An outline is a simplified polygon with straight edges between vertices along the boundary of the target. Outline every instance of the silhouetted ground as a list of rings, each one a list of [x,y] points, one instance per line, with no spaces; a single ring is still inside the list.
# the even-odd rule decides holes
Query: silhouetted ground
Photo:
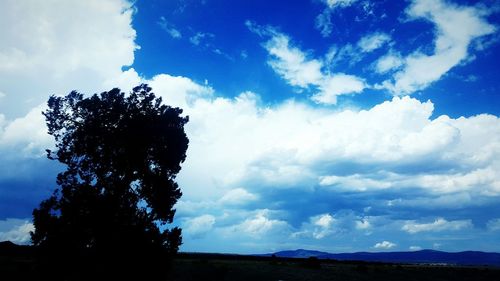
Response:
[[[182,254],[175,261],[173,266],[172,279],[177,281],[198,280],[222,280],[245,281],[249,280],[276,281],[281,280],[285,281],[306,280],[316,281],[329,280],[402,280],[406,281],[417,280],[458,280],[500,280],[500,268],[486,267],[455,267],[451,266],[411,265],[346,261],[342,262],[329,260],[303,259],[269,258],[236,256]]]
[[[175,281],[202,280],[215,280],[248,281],[261,280],[277,281],[312,280],[316,281],[329,280],[382,280],[386,281],[395,280],[409,281],[414,280],[452,280],[456,281],[467,280],[500,280],[500,268],[490,267],[458,267],[450,266],[397,264],[344,261],[308,259],[279,258],[246,256],[210,254],[196,254],[182,253],[177,256],[173,263],[170,279]],[[23,280],[40,280],[37,271],[36,262],[29,247],[25,247],[18,250],[0,250],[0,280],[12,281]]]

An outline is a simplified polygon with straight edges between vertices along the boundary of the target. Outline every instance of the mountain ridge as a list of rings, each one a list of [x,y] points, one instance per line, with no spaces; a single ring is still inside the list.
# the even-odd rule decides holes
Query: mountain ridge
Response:
[[[375,262],[412,263],[427,263],[438,264],[461,265],[481,265],[500,266],[500,253],[493,252],[471,251],[449,252],[427,249],[416,251],[373,252],[334,253],[301,249],[293,250],[281,251],[270,254],[264,256],[273,256],[287,258],[304,258],[315,257],[319,259],[327,259],[360,261]]]

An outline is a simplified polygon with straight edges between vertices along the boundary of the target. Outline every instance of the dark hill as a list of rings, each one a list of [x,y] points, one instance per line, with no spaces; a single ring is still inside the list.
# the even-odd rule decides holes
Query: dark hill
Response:
[[[33,250],[31,246],[21,245],[14,244],[13,242],[9,241],[1,241],[0,244],[0,256],[10,256],[23,255],[30,254],[34,251]]]
[[[375,253],[369,252],[343,253],[334,254],[324,252],[299,249],[300,250],[284,251],[274,253],[277,257],[296,258],[316,257],[320,259],[350,260],[355,261],[381,262],[400,263],[431,263],[457,265],[487,265],[500,266],[500,253],[494,253],[475,251],[453,252],[447,252],[431,250],[425,250],[409,252],[379,252]]]

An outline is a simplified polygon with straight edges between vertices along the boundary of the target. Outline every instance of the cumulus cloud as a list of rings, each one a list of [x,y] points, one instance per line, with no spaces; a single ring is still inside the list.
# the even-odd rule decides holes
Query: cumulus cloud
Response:
[[[111,79],[109,79],[104,83],[108,88],[117,87],[123,91],[128,92],[134,87],[142,83],[147,83],[153,88],[153,92],[158,96],[162,97],[163,101],[167,104],[185,109],[189,108],[195,101],[201,98],[209,98],[213,95],[214,91],[207,83],[203,84],[198,83],[186,77],[180,76],[172,76],[168,74],[159,74],[154,76],[150,79],[146,79],[142,77],[136,72],[134,68],[130,68],[119,75]]]
[[[442,115],[432,120],[433,104],[429,101],[423,102],[407,97],[395,97],[368,110],[354,111],[347,110],[335,112],[323,109],[316,109],[301,103],[290,101],[270,108],[261,105],[258,96],[253,93],[244,93],[233,99],[201,95],[185,106],[185,111],[191,118],[186,128],[191,140],[188,155],[198,155],[187,160],[178,178],[186,186],[205,186],[203,190],[191,191],[187,188],[186,193],[198,198],[225,195],[220,191],[245,186],[251,187],[260,185],[285,187],[315,185],[360,191],[395,188],[420,188],[431,193],[447,193],[462,192],[481,193],[484,197],[499,194],[498,163],[500,123],[496,116],[484,115],[454,119]],[[367,167],[377,167],[375,171],[371,168],[368,173],[360,173],[360,169],[344,174],[329,174],[328,165],[348,162]],[[171,83],[169,79],[159,80],[155,89],[162,89],[161,83]],[[412,167],[414,173],[402,173],[401,167]],[[429,171],[428,165],[444,168]],[[161,91],[154,90],[161,95]]]
[[[265,35],[271,37],[263,45],[271,57],[268,62],[275,72],[288,82],[291,85],[303,89],[308,89],[312,87],[318,92],[312,96],[312,99],[318,103],[329,104],[336,104],[338,95],[353,94],[362,92],[366,87],[365,82],[360,78],[356,76],[343,73],[328,73],[323,70],[325,64],[321,60],[310,58],[310,55],[292,45],[288,36],[271,28],[263,28],[249,22],[246,23],[249,29],[260,35]]]
[[[388,241],[385,241],[377,243],[373,246],[376,249],[385,249],[383,250],[390,249],[396,247],[396,244]]]
[[[19,209],[29,209],[35,206],[23,206],[29,202],[38,201],[41,194],[46,194],[47,185],[53,182],[57,170],[54,163],[42,164],[45,149],[54,147],[53,140],[47,133],[44,118],[41,113],[46,108],[44,104],[51,94],[61,95],[66,94],[75,89],[88,94],[108,89],[105,81],[122,75],[122,67],[132,65],[134,58],[134,52],[138,47],[135,43],[136,32],[132,27],[133,5],[128,1],[123,0],[99,1],[52,1],[48,2],[32,1],[9,1],[0,2],[0,37],[2,41],[0,48],[0,91],[4,94],[0,103],[0,161],[5,168],[0,171],[0,191],[10,203],[20,205]],[[17,185],[23,188],[23,198],[13,195]],[[46,169],[44,174],[39,171],[42,165]],[[49,174],[52,180],[48,180]]]
[[[354,94],[361,93],[366,87],[365,82],[361,79],[353,75],[349,75],[342,73],[337,73],[330,76],[325,77],[320,87],[320,92],[315,94],[311,97],[313,101],[322,104],[336,104],[337,100],[337,96],[347,94]]]
[[[261,210],[257,210],[255,215],[245,220],[240,224],[232,227],[233,231],[249,235],[255,238],[263,238],[267,234],[273,232],[280,232],[286,234],[289,230],[289,226],[287,222],[282,220],[269,218],[269,210],[265,209]]]
[[[255,202],[263,188],[277,189],[292,188],[302,189],[318,185],[333,192],[347,190],[361,192],[366,191],[408,188],[424,190],[430,199],[441,193],[453,194],[457,192],[479,196],[498,196],[498,163],[500,122],[496,116],[484,115],[454,119],[444,116],[432,119],[433,105],[430,101],[422,102],[410,97],[397,97],[366,110],[355,111],[351,110],[337,111],[318,109],[302,103],[290,101],[270,107],[262,104],[257,94],[245,92],[234,98],[215,97],[211,86],[197,83],[186,77],[159,75],[149,80],[143,79],[132,69],[122,74],[126,77],[121,80],[123,87],[135,85],[139,82],[146,82],[153,86],[154,91],[169,104],[183,107],[190,120],[186,127],[190,142],[188,157],[178,178],[184,193],[183,200],[178,208],[181,216],[194,218],[201,212],[215,217],[214,209],[220,213],[222,206],[242,207],[247,202]],[[275,218],[264,212],[243,219],[233,229],[248,231],[256,237],[269,230],[280,229],[285,233],[289,226],[284,218]],[[318,218],[306,220],[307,227],[296,232],[308,230],[306,236],[318,239],[336,233],[335,221],[325,224],[329,215],[322,219]],[[372,223],[355,217],[350,220],[353,229],[365,230]],[[335,174],[336,169],[331,167],[342,163],[355,163],[355,170],[344,169],[341,174]],[[400,166],[409,166],[413,169],[411,173],[403,173]],[[437,165],[444,168],[430,171],[426,169],[430,165]],[[188,212],[194,208],[200,212]]]
[[[372,228],[372,226],[368,219],[363,219],[355,222],[356,226],[356,229],[361,230],[367,230],[371,228]]]
[[[199,238],[211,231],[216,221],[215,217],[211,215],[207,214],[203,215],[188,219],[183,223],[183,231],[192,237],[197,238]]]
[[[308,222],[303,223],[300,229],[292,234],[291,237],[295,238],[304,237],[311,237],[318,240],[334,234],[340,230],[336,228],[339,221],[335,219],[331,214],[325,213],[326,214],[315,215],[317,216],[310,217]]]
[[[21,244],[25,244],[29,243],[30,239],[30,232],[34,231],[34,227],[32,223],[28,220],[16,219],[10,218],[5,220],[0,220],[0,241],[10,241],[14,243]]]
[[[229,191],[220,198],[219,202],[222,204],[234,205],[238,205],[253,201],[255,201],[258,197],[254,194],[253,194],[242,188],[237,188]]]
[[[102,89],[102,81],[120,74],[122,66],[132,65],[134,58],[134,51],[137,47],[134,42],[136,33],[131,24],[134,11],[130,2],[124,0],[100,1],[53,1],[49,3],[37,1],[21,1],[7,0],[0,3],[0,37],[2,41],[0,48],[0,91],[7,93],[0,104],[0,110],[9,120],[23,115],[32,108],[45,101],[50,94],[65,94],[74,89],[90,92]]]
[[[53,147],[53,139],[48,135],[45,122],[45,117],[40,113],[46,109],[46,105],[40,105],[29,111],[26,116],[17,118],[9,122],[4,122],[4,127],[0,120],[0,151],[3,151],[3,157],[0,156],[0,159],[7,157],[16,157],[37,158],[45,154],[45,149]],[[22,155],[18,155],[20,151]]]
[[[435,25],[435,29],[434,52],[430,55],[416,51],[404,58],[404,64],[402,69],[394,74],[392,81],[387,80],[382,85],[396,95],[409,94],[422,89],[426,87],[433,82],[438,80],[452,68],[465,60],[469,55],[468,51],[472,41],[477,38],[494,33],[497,28],[485,20],[483,11],[478,7],[461,6],[453,4],[440,0],[414,0],[410,6],[406,11],[409,20],[425,19]],[[389,61],[384,62],[390,65]]]
[[[452,231],[457,231],[465,228],[469,228],[473,227],[471,220],[462,220],[448,221],[443,218],[437,218],[434,222],[430,223],[419,223],[412,221],[407,222],[403,225],[402,230],[407,232],[411,234],[422,232],[429,232]]]

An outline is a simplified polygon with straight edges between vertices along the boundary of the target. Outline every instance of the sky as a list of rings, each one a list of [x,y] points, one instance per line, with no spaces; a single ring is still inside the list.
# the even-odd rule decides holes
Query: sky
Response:
[[[148,83],[168,105],[181,107],[190,120],[185,128],[190,141],[187,156],[177,180],[184,194],[176,206],[174,224],[183,228],[183,251],[253,254],[300,248],[332,252],[440,250],[449,251],[475,250],[500,252],[500,68],[500,6],[497,1],[429,0],[388,1],[352,0],[250,1],[192,0],[110,0],[70,1],[0,0],[0,239],[28,244],[32,210],[56,188],[55,177],[64,167],[45,158],[45,149],[54,146],[41,114],[50,95],[64,95],[75,89],[87,96],[117,87],[126,92],[140,83]]]

